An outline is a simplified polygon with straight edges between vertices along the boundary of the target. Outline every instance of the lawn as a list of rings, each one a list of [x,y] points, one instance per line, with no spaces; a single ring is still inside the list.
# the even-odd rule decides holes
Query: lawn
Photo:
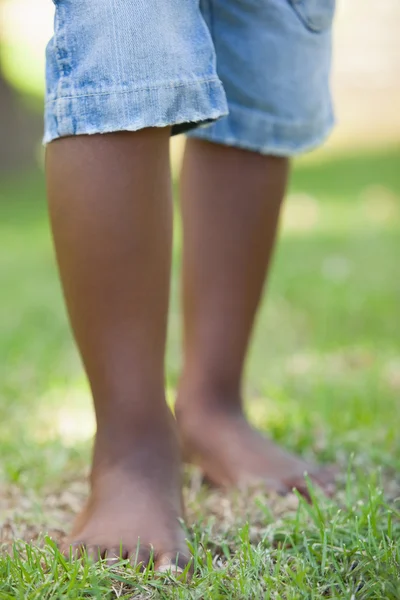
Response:
[[[190,583],[154,577],[150,569],[141,574],[123,563],[112,569],[86,562],[66,563],[56,548],[85,496],[87,471],[94,426],[88,390],[67,325],[48,232],[42,172],[22,173],[0,178],[0,547],[0,600],[66,598],[296,599],[301,598],[400,599],[400,148],[350,155],[317,155],[314,160],[299,161],[294,171],[272,274],[259,319],[247,371],[247,410],[253,422],[287,447],[321,462],[337,462],[342,472],[336,496],[329,500],[315,492],[312,507],[292,495],[286,498],[266,497],[261,491],[227,496],[203,486],[198,472],[188,469],[185,490],[188,513],[187,527],[195,557],[195,575]],[[180,319],[178,301],[180,234],[175,235],[174,272],[167,366],[169,398],[172,402],[180,367]]]

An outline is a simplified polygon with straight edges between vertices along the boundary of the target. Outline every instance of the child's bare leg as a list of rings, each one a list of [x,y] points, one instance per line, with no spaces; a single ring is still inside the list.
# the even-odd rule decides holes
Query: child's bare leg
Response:
[[[284,451],[250,427],[242,413],[241,381],[246,351],[263,287],[275,239],[281,203],[284,195],[288,172],[288,160],[258,154],[190,138],[187,145],[182,176],[182,204],[184,228],[184,263],[185,363],[177,404],[177,417],[187,451],[195,456],[210,479],[219,484],[246,485],[262,480],[272,489],[284,492],[295,486],[304,491],[304,471],[312,472],[312,467],[299,458]],[[315,478],[323,485],[325,475],[316,473]]]
[[[174,422],[164,398],[164,355],[169,287],[172,227],[168,146],[170,130],[153,128],[138,132],[65,138],[50,144],[47,154],[47,171],[50,210],[58,261],[71,322],[91,386],[96,410],[97,430],[91,479],[91,495],[86,507],[77,520],[67,544],[83,545],[93,557],[119,555],[121,545],[124,556],[135,556],[139,541],[139,561],[147,562],[152,545],[157,566],[174,562],[178,552],[184,562],[185,545],[178,519],[182,516],[180,460]]]

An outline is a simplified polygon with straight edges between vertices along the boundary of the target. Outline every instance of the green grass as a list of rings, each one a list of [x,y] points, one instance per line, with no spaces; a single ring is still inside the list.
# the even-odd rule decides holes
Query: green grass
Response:
[[[196,474],[189,473],[186,489],[189,528],[195,559],[195,576],[189,584],[180,581],[155,579],[150,569],[142,575],[124,563],[114,569],[82,562],[69,564],[58,553],[56,544],[84,497],[93,425],[89,394],[67,325],[58,282],[47,224],[42,173],[18,174],[0,181],[0,431],[0,536],[4,550],[0,555],[0,600],[63,598],[188,598],[195,599],[400,598],[400,438],[398,434],[400,405],[400,149],[380,151],[298,163],[294,173],[268,292],[262,307],[248,365],[247,392],[249,418],[288,448],[320,461],[337,461],[343,472],[341,488],[332,501],[316,496],[313,506],[290,499],[266,498],[263,494],[223,497],[220,493],[196,487]],[[174,258],[174,274],[168,358],[168,390],[172,399],[180,368],[178,289],[180,237],[177,231]]]

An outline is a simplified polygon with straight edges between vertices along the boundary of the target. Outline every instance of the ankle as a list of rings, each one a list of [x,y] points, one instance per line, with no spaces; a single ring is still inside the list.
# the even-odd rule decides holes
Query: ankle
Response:
[[[98,427],[95,438],[91,479],[92,483],[100,476],[102,481],[107,473],[112,475],[119,470],[141,473],[144,467],[158,469],[163,464],[163,471],[167,473],[181,462],[180,448],[177,424],[169,408],[165,406],[165,412],[153,414],[152,418],[144,419],[139,422],[135,421],[128,422],[124,419],[107,424],[102,422]]]
[[[148,425],[155,421],[164,420],[170,411],[166,402],[164,390],[162,386],[139,386],[137,385],[118,389],[105,389],[98,391],[93,391],[96,417],[98,429],[106,429],[115,428],[129,431],[132,427],[137,428]]]
[[[140,448],[150,444],[158,446],[174,444],[177,433],[175,420],[168,405],[164,402],[159,404],[151,404],[142,407],[142,410],[137,410],[133,407],[120,410],[117,406],[112,412],[103,412],[97,415],[96,447],[100,448],[111,454],[120,456],[122,447],[129,453],[135,447]]]
[[[186,418],[193,419],[210,416],[215,418],[219,415],[223,416],[228,414],[232,416],[242,416],[243,414],[241,393],[236,386],[204,385],[194,385],[187,381],[182,380],[178,391],[177,400],[175,406],[175,413],[178,423]]]

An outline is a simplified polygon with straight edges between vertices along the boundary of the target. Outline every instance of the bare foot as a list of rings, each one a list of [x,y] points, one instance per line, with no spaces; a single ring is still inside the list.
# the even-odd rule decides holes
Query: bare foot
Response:
[[[192,403],[187,407],[179,400],[176,409],[177,418],[184,450],[185,458],[197,464],[212,483],[219,486],[249,487],[262,484],[269,490],[282,494],[287,493],[295,488],[309,500],[309,495],[304,475],[305,473],[328,494],[332,491],[333,475],[331,469],[315,467],[298,457],[287,452],[250,426],[240,411],[227,408],[196,406]]]
[[[170,413],[159,420],[155,415],[148,427],[143,424],[129,429],[121,424],[118,431],[109,431],[97,436],[91,480],[91,494],[86,506],[76,520],[73,530],[62,549],[67,556],[71,552],[75,556],[85,553],[94,560],[105,557],[109,561],[128,558],[135,564],[147,565],[152,555],[156,570],[182,572],[190,560],[180,521],[183,514],[181,492],[181,464],[176,432],[172,417]]]

